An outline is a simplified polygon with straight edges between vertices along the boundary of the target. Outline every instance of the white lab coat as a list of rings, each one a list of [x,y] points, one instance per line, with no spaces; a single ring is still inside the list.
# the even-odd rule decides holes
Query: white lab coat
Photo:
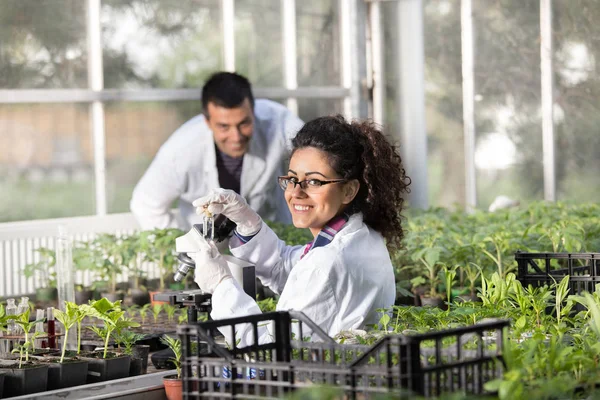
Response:
[[[162,145],[153,161],[133,191],[130,207],[142,229],[178,227],[184,230],[190,229],[192,224],[201,223],[201,217],[196,215],[192,202],[196,199],[207,194],[211,189],[220,187],[216,162],[216,154],[213,135],[207,124],[203,115],[198,115],[185,123]],[[241,177],[241,194],[255,211],[264,219],[287,223],[291,223],[291,216],[282,192],[278,185],[276,177],[287,173],[291,140],[304,123],[282,105],[269,100],[257,99],[254,106],[255,124],[248,152],[244,156]],[[170,209],[175,199],[179,199],[180,224]]]
[[[267,286],[280,295],[277,311],[292,310],[301,311],[332,337],[342,330],[356,329],[378,322],[380,316],[376,309],[392,307],[395,299],[395,279],[393,267],[383,237],[363,223],[362,214],[354,214],[334,237],[333,241],[325,246],[312,249],[300,260],[305,246],[286,246],[264,222],[258,234],[245,244],[230,240],[231,252],[235,257],[252,262],[256,267],[257,277]],[[231,279],[220,282],[213,294],[211,318],[218,319],[261,313],[257,303],[243,292],[238,283]],[[237,346],[249,345],[254,341],[250,333],[239,329],[235,337],[242,342]],[[270,334],[266,331],[259,334],[263,336]],[[269,340],[261,336],[260,341]]]

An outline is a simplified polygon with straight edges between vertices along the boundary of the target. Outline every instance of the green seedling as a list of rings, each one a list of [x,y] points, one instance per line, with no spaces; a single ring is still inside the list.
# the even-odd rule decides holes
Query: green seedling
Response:
[[[447,295],[447,301],[449,307],[451,303],[452,287],[456,280],[458,265],[450,268],[443,264],[442,271],[443,278],[445,282]]]
[[[19,368],[22,368],[23,359],[25,354],[25,361],[28,361],[28,357],[29,351],[34,349],[34,340],[44,334],[41,332],[34,332],[24,343],[17,345],[17,347],[12,350],[12,353],[19,353]]]
[[[60,363],[63,363],[66,350],[69,332],[72,327],[77,324],[80,312],[80,307],[74,303],[65,301],[65,311],[58,309],[54,309],[54,315],[57,320],[62,323],[65,329],[64,333],[62,349]],[[78,338],[78,349],[79,347],[79,336]]]
[[[185,233],[181,230],[172,228],[158,229],[150,231],[145,231],[140,233],[139,242],[139,251],[145,255],[145,260],[158,263],[160,272],[160,290],[165,290],[165,281],[166,275],[172,271],[177,260],[174,253],[175,245],[175,239]]]
[[[163,309],[162,304],[155,304],[151,309],[155,325],[158,321],[158,318],[162,309]]]
[[[114,303],[105,298],[103,298],[86,305],[82,306],[87,314],[102,321],[105,326],[105,336],[101,336],[104,340],[104,349],[103,358],[106,358],[110,336],[113,331],[131,327],[136,327],[140,325],[136,322],[124,317],[125,312],[120,307],[121,301],[119,300],[115,301]]]
[[[176,313],[177,309],[178,308],[174,306],[169,304],[164,304],[163,307],[168,317],[168,321],[171,322],[173,322],[175,313]]]
[[[11,316],[11,319],[14,319],[16,324],[20,326],[23,329],[25,338],[25,344],[31,341],[31,347],[33,350],[33,340],[30,339],[30,332],[33,327],[38,323],[44,321],[43,319],[36,320],[32,322],[29,321],[30,314],[30,310],[28,309],[20,314],[15,316]],[[29,360],[28,356],[29,352],[27,347],[25,350],[25,360],[27,361]]]
[[[147,314],[151,307],[151,305],[152,304],[148,303],[144,305],[138,310],[138,314],[139,313],[142,323],[143,324],[145,324],[147,316]]]
[[[181,379],[181,362],[182,354],[181,341],[167,335],[162,335],[161,342],[168,346],[168,347],[174,353],[175,357],[170,359],[175,365],[177,373],[177,377]]]
[[[123,348],[124,353],[131,356],[133,352],[132,351],[133,347],[135,343],[143,339],[144,335],[133,332],[134,331],[120,329],[119,331],[114,333],[115,342],[118,344],[119,348]]]

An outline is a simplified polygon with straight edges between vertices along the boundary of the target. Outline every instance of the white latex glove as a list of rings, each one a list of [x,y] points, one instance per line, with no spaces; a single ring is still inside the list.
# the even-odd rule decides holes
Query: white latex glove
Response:
[[[198,215],[203,215],[205,210],[209,211],[213,214],[223,214],[236,224],[236,229],[239,234],[243,236],[253,236],[259,231],[262,225],[262,220],[258,214],[248,205],[244,198],[232,190],[218,188],[220,189],[213,189],[208,195],[198,198],[192,203]]]
[[[203,237],[200,252],[191,253],[190,257],[195,261],[196,266],[195,271],[195,281],[204,292],[213,293],[217,286],[224,280],[233,278],[230,270],[224,257],[219,252],[213,241],[206,241]]]

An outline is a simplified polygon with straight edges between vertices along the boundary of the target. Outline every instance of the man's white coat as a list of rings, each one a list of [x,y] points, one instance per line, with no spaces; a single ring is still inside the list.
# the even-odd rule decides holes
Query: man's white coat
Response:
[[[194,200],[208,193],[211,189],[220,187],[216,163],[216,153],[213,135],[207,124],[203,115],[198,115],[181,126],[163,145],[134,190],[130,207],[142,229],[177,227],[187,231],[192,224],[201,223],[202,217],[195,214],[195,208],[191,205]],[[304,123],[283,106],[270,100],[257,99],[254,108],[255,121],[253,134],[248,151],[244,156],[241,177],[240,193],[248,203],[263,219],[287,223],[291,223],[291,217],[282,192],[277,183],[276,177],[287,173],[291,140]],[[176,219],[171,207],[175,199],[179,199],[180,224]]]

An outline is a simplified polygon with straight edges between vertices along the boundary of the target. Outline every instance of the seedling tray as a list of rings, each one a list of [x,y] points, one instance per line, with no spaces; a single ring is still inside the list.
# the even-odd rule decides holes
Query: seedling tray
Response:
[[[504,368],[502,356],[502,342],[504,329],[508,327],[508,321],[496,320],[468,327],[411,336],[394,335],[385,337],[372,346],[338,344],[303,314],[296,312],[277,312],[177,327],[182,343],[182,365],[183,393],[185,399],[209,398],[282,398],[292,391],[317,384],[333,385],[342,390],[349,399],[370,397],[379,393],[393,393],[395,397],[410,398],[415,395],[436,396],[445,392],[484,393],[483,386],[485,382],[502,376]],[[269,329],[270,341],[254,341],[249,345],[239,348],[235,339],[224,337],[230,347],[224,348],[215,341],[216,327],[225,332],[239,332],[246,328],[250,337],[257,338],[261,330]],[[308,335],[313,341],[298,340]]]
[[[558,282],[568,275],[569,277],[569,294],[579,294],[584,291],[594,292],[596,284],[600,283],[600,253],[536,253],[516,252],[515,256],[518,266],[518,279],[525,287],[531,284],[533,288]]]

